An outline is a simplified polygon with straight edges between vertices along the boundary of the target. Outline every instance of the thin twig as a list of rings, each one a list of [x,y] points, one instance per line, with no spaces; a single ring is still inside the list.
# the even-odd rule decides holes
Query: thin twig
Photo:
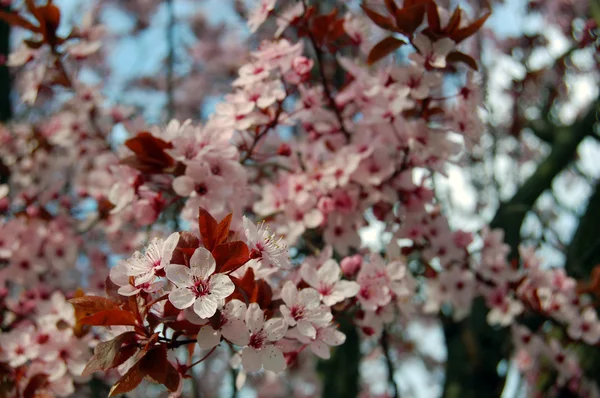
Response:
[[[389,354],[389,336],[385,328],[382,333],[381,340],[381,345],[386,361],[388,372],[388,381],[392,388],[392,398],[399,398],[399,393],[398,388],[395,381],[394,376],[395,371],[393,363]]]
[[[308,36],[314,49],[316,57],[316,61],[324,91],[327,98],[329,102],[330,107],[336,116],[337,120],[340,125],[340,129],[343,134],[348,142],[350,141],[350,134],[346,129],[344,124],[343,117],[341,114],[339,109],[336,104],[328,83],[324,68],[323,58],[321,50],[318,45],[316,39],[313,34],[309,27],[307,27]],[[303,1],[305,10],[307,9],[306,1]]]

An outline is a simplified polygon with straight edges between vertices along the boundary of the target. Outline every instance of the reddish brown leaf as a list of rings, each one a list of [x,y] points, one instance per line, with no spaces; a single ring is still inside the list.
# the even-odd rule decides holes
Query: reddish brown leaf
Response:
[[[390,14],[394,15],[399,9],[399,8],[395,2],[395,0],[384,0],[386,7]]]
[[[39,28],[19,15],[15,13],[5,12],[7,11],[0,10],[0,20],[4,21],[10,25],[17,26],[33,32],[39,33]]]
[[[217,236],[216,245],[222,244],[225,243],[229,235],[230,227],[231,222],[233,214],[231,213],[230,213],[222,219],[219,223],[217,232]]]
[[[140,370],[140,366],[141,360],[138,360],[127,372],[127,373],[120,378],[113,386],[110,391],[109,396],[110,397],[120,394],[126,393],[136,388],[142,381],[146,375]]]
[[[451,33],[455,31],[459,27],[461,22],[462,10],[458,7],[457,7],[451,17],[449,21],[444,30],[447,32]]]
[[[216,246],[212,252],[216,262],[216,271],[222,273],[234,270],[240,267],[248,261],[250,257],[248,246],[243,241],[235,241]]]
[[[244,275],[243,275],[241,279],[234,277],[230,277],[232,281],[236,287],[236,289],[230,298],[233,299],[237,299],[248,304],[254,290],[255,282],[255,278],[254,273],[252,268],[248,268]]]
[[[410,7],[405,7],[394,14],[396,25],[400,32],[404,33],[410,36],[412,36],[416,30],[421,24],[425,16],[426,8],[425,3],[421,4],[417,4]]]
[[[173,158],[164,151],[171,148],[172,144],[168,143],[161,139],[154,136],[148,132],[139,132],[137,136],[126,141],[125,144],[131,151],[135,153],[135,157],[126,159],[122,162],[136,168],[142,172],[153,173],[161,173],[166,169],[174,166],[175,162]]]
[[[435,32],[439,32],[441,29],[441,24],[437,6],[436,3],[432,1],[428,3],[427,8],[427,14],[428,24],[431,29]]]
[[[118,366],[134,354],[137,349],[136,345],[129,345],[135,342],[136,333],[132,331],[121,334],[110,341],[100,342],[94,349],[94,354],[87,364],[81,375],[86,376],[98,371],[104,371]]]
[[[74,306],[75,310],[82,314],[85,314],[85,316],[93,314],[103,310],[118,309],[119,305],[110,299],[98,296],[85,296],[81,297],[74,297],[68,301]]]
[[[456,43],[459,43],[471,36],[475,34],[484,24],[491,14],[488,13],[483,16],[468,26],[466,27],[455,30],[451,37]]]
[[[106,310],[100,311],[92,315],[85,317],[80,320],[81,324],[96,326],[114,326],[118,325],[127,326],[133,326],[137,325],[136,320],[134,316],[131,312],[115,309],[110,310]]]
[[[271,306],[272,296],[272,290],[270,286],[266,281],[262,280],[258,280],[255,284],[252,294],[250,298],[250,302],[258,303],[261,308],[268,308]]]
[[[202,240],[202,243],[205,248],[210,251],[215,247],[217,240],[219,226],[217,222],[208,211],[201,207],[199,209],[199,228]]]
[[[33,398],[37,396],[36,391],[46,386],[48,381],[48,376],[44,374],[40,373],[35,375],[30,378],[27,385],[23,391],[23,398]]]
[[[378,26],[386,30],[397,31],[392,18],[384,16],[374,11],[366,6],[367,5],[362,4],[361,7],[367,16]]]
[[[189,264],[189,260],[195,250],[195,249],[199,247],[200,243],[199,239],[193,234],[187,231],[179,232],[180,238],[177,247],[174,252],[170,263],[186,265]]]
[[[177,390],[180,377],[177,371],[167,358],[167,351],[165,345],[160,345],[149,351],[140,361],[140,371],[152,380],[165,386],[168,390],[173,391]]]
[[[472,69],[477,71],[478,70],[478,66],[476,61],[470,56],[461,52],[457,51],[452,51],[454,52],[449,53],[446,59],[448,63],[453,63],[460,62],[465,64],[471,68]]]
[[[368,64],[371,65],[393,52],[399,48],[406,43],[404,41],[391,36],[384,39],[375,45],[371,50],[368,56]]]

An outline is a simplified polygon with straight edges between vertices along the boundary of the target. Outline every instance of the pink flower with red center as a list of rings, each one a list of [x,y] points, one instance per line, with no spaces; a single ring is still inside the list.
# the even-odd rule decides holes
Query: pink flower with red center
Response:
[[[201,318],[209,318],[214,315],[218,308],[222,307],[226,298],[232,294],[235,288],[229,276],[222,274],[214,274],[216,266],[215,260],[210,252],[201,246],[200,248],[196,249],[190,260],[190,267],[177,264],[172,264],[166,268],[166,277],[176,286],[169,295],[169,299],[174,306],[179,309],[185,309],[193,305],[194,312]]]
[[[242,364],[246,372],[255,372],[263,368],[270,371],[277,372],[283,371],[286,367],[286,361],[280,349],[273,344],[284,337],[287,330],[286,322],[280,318],[272,318],[266,321],[264,318],[264,311],[255,303],[251,303],[249,306],[245,316],[245,324],[250,334],[248,344],[243,350],[241,354]]]
[[[244,232],[250,248],[252,257],[261,261],[263,266],[271,266],[287,268],[291,266],[289,256],[287,245],[282,240],[282,238],[277,238],[263,222],[258,227],[246,217],[243,217],[243,224]]]
[[[321,267],[317,269],[309,264],[303,264],[301,271],[301,276],[310,286],[318,291],[324,304],[331,306],[342,301],[347,298],[354,297],[360,289],[360,285],[353,281],[341,280],[341,269],[335,260],[331,259],[325,262]]]
[[[287,281],[283,287],[281,292],[281,296],[285,304],[280,306],[280,310],[289,326],[296,326],[301,334],[311,338],[316,337],[316,327],[325,327],[332,321],[332,315],[328,308],[327,309],[320,306],[320,296],[319,292],[312,288],[306,288],[299,291],[293,282]]]
[[[179,233],[173,233],[165,240],[158,238],[153,238],[148,246],[143,253],[136,252],[131,258],[123,262],[126,275],[135,277],[135,284],[140,285],[152,282],[157,276],[161,277],[165,275],[164,269],[170,262],[171,258],[179,240]]]
[[[250,337],[248,330],[244,324],[244,320],[247,309],[246,304],[238,300],[234,299],[227,303],[221,312],[219,326],[216,330],[212,327],[215,325],[205,325],[199,332],[196,338],[201,349],[209,349],[219,344],[222,336],[230,342],[238,346],[243,346],[248,344]]]
[[[570,323],[569,327],[567,331],[569,336],[574,339],[580,339],[588,344],[593,345],[600,341],[600,321],[599,323],[596,310],[592,307],[586,307],[579,316],[574,316]]]

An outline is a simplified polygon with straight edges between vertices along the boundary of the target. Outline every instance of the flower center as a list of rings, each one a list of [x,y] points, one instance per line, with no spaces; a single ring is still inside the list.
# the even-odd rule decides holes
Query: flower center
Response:
[[[194,285],[190,287],[189,288],[195,296],[197,298],[210,294],[208,282],[204,280],[200,279],[198,279],[194,281]]]
[[[301,320],[304,317],[305,313],[305,308],[302,306],[293,306],[291,309],[291,315],[295,321]]]
[[[248,345],[256,350],[259,350],[263,348],[265,344],[266,338],[265,332],[261,330],[261,331],[256,334],[252,334],[249,341]]]

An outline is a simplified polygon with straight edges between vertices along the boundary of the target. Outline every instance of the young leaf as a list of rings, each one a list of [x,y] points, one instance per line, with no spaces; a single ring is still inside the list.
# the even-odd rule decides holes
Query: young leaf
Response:
[[[100,311],[92,315],[84,317],[80,321],[81,324],[96,326],[115,326],[119,325],[124,326],[133,326],[138,325],[134,316],[131,312],[115,309],[110,310],[106,310]]]
[[[81,375],[86,376],[98,371],[104,371],[118,366],[134,354],[137,349],[135,345],[123,347],[123,345],[134,343],[136,334],[135,332],[131,331],[122,334],[109,341],[101,342],[94,348],[94,354],[87,364]]]
[[[375,24],[381,28],[386,30],[397,31],[392,19],[388,17],[382,15],[374,11],[366,6],[367,5],[362,4],[361,7],[365,13]]]
[[[120,394],[126,393],[136,388],[142,381],[146,375],[140,370],[140,366],[141,360],[139,360],[125,373],[113,386],[110,391],[109,396],[110,397]]]
[[[375,45],[371,50],[368,56],[367,64],[371,65],[375,63],[386,56],[399,48],[406,43],[404,41],[391,36],[384,39]]]
[[[441,29],[441,25],[440,18],[438,10],[436,3],[432,1],[432,2],[428,3],[427,8],[427,18],[429,26],[434,32],[439,32]]]
[[[218,237],[219,224],[217,222],[208,211],[201,207],[199,209],[199,228],[202,239],[202,243],[207,250],[212,251],[216,244]]]
[[[231,221],[232,219],[232,213],[230,213],[226,216],[219,222],[217,230],[217,237],[215,245],[219,245],[225,243],[229,235]]]
[[[476,61],[470,56],[461,52],[457,51],[452,51],[454,52],[449,53],[447,57],[447,62],[451,63],[460,62],[465,64],[468,66],[472,69],[476,71],[478,70],[478,66]]]
[[[463,28],[457,29],[451,36],[452,40],[454,40],[457,44],[461,42],[471,36],[475,34],[484,24],[491,14],[488,13],[483,16],[468,26]]]
[[[43,387],[47,385],[48,379],[48,375],[41,373],[36,374],[30,378],[23,392],[23,398],[33,398],[37,396],[36,391]]]
[[[143,357],[140,362],[140,371],[156,382],[164,385],[170,391],[176,391],[179,384],[180,377],[177,371],[167,358],[167,351],[165,345],[159,345],[154,348]]]
[[[212,253],[216,263],[216,271],[222,273],[234,270],[240,267],[248,261],[250,257],[248,246],[243,241],[235,241],[216,246]]]
[[[403,33],[412,36],[416,30],[421,24],[425,16],[426,8],[425,4],[417,4],[410,7],[405,7],[397,12],[394,16],[396,23],[397,28]]]
[[[171,148],[172,144],[168,143],[161,139],[154,136],[148,132],[140,132],[133,138],[127,140],[125,144],[131,151],[135,153],[135,156],[123,160],[122,163],[127,164],[143,172],[152,173],[161,173],[166,169],[174,165],[174,159],[164,151]]]
[[[98,312],[103,310],[114,309],[118,309],[118,304],[111,300],[110,299],[98,296],[84,296],[82,297],[76,297],[69,300],[70,303],[72,304],[76,311],[78,311],[86,315],[90,315]]]

